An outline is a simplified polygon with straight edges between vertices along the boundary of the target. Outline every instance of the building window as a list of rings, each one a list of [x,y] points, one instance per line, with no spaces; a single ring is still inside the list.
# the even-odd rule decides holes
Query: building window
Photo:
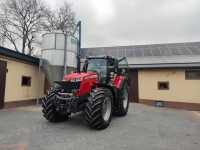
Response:
[[[22,76],[22,78],[21,85],[24,86],[31,86],[31,77],[27,76]]]
[[[169,82],[158,82],[158,90],[169,90]]]
[[[185,79],[188,80],[200,80],[200,70],[186,70],[185,73]]]

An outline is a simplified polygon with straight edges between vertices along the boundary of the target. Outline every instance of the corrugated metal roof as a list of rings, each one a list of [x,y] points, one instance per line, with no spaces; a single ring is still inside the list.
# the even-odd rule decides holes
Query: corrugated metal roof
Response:
[[[4,56],[13,58],[28,62],[36,65],[39,65],[39,58],[38,58],[31,56],[20,53],[9,49],[8,48],[0,47],[0,55],[3,55]]]
[[[191,64],[192,66],[195,62],[195,67],[198,63],[200,67],[200,42],[190,42],[186,43],[176,43],[164,44],[142,45],[128,46],[108,47],[86,48],[82,49],[81,55],[83,59],[87,56],[106,55],[112,56],[115,57],[127,57],[129,65],[133,66],[134,67],[138,66],[148,67],[152,66],[153,67],[159,66],[159,67],[163,66],[170,67],[180,66],[180,65],[177,64],[182,64],[181,66],[187,66],[186,64]]]

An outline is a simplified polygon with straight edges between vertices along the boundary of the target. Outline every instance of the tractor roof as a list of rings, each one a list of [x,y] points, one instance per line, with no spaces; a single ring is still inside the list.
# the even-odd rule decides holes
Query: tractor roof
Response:
[[[88,56],[85,58],[90,59],[117,59],[111,56]]]

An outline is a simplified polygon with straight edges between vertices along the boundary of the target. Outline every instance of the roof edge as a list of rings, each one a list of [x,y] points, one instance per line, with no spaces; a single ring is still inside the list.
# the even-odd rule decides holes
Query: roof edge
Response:
[[[37,65],[39,65],[39,58],[38,58],[24,54],[23,54],[19,52],[17,52],[13,50],[3,47],[0,46],[0,55],[3,55],[4,56],[13,58],[21,60],[27,62]]]
[[[80,48],[84,50],[89,49],[103,48],[107,48],[120,47],[118,48],[122,47],[121,48],[125,47],[136,46],[152,46],[167,45],[182,44],[187,44],[200,43],[200,41],[193,41],[189,42],[179,42],[171,43],[173,42],[161,43],[156,43],[152,44],[148,43],[144,44],[128,45],[122,45],[124,46],[120,45],[106,46],[102,46],[90,47]]]

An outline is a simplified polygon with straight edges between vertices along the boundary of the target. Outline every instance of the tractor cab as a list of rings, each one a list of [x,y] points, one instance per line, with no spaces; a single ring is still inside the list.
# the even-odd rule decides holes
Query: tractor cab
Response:
[[[116,74],[124,74],[122,73],[126,71],[120,67],[119,68],[119,64],[125,60],[125,64],[127,64],[126,58],[119,59],[119,60],[110,56],[98,56],[100,57],[95,56],[93,57],[87,57],[87,58],[83,67],[83,72],[93,72],[97,73],[99,80],[102,83],[108,83],[113,75]]]

